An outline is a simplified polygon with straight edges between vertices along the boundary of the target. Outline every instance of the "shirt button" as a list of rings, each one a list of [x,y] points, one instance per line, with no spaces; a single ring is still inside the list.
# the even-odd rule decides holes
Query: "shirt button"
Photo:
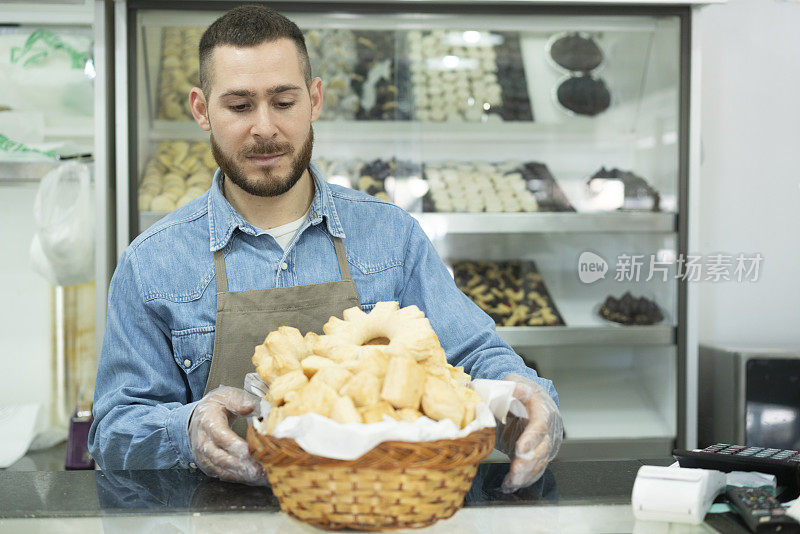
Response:
[[[284,261],[281,265],[281,269],[283,270],[287,270],[288,268],[288,264],[285,262]]]
[[[197,465],[193,462],[192,461],[189,465],[190,468],[193,469],[197,469]]]
[[[185,359],[183,363],[186,368],[191,367],[192,364],[191,360],[187,359]]]

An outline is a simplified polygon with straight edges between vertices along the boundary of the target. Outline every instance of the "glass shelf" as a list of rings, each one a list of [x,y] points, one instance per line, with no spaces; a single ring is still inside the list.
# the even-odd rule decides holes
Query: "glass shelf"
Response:
[[[676,217],[675,213],[655,212],[564,213],[552,212],[538,212],[534,213],[418,213],[412,214],[420,223],[423,229],[431,235],[451,234],[516,233],[611,233],[615,232],[636,233],[670,233],[676,231]]]
[[[604,345],[608,346],[621,345],[629,346],[638,345],[669,345],[675,342],[676,334],[676,328],[670,325],[630,326],[614,325],[608,326],[559,326],[537,327],[497,327],[497,332],[509,344],[513,346],[537,346]]]

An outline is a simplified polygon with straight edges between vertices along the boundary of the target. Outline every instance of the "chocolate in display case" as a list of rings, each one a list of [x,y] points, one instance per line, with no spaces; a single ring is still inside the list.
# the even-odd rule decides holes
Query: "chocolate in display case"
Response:
[[[393,202],[410,211],[419,210],[420,193],[416,196],[404,194],[400,191],[402,183],[410,180],[419,181],[422,174],[421,164],[397,158],[377,158],[371,161],[353,160],[328,160],[315,157],[314,161],[321,173],[329,182],[363,192],[389,202]]]
[[[568,111],[587,116],[594,116],[608,109],[611,104],[611,94],[604,80],[589,74],[567,77],[560,83],[556,91],[557,102]]]
[[[465,40],[466,31],[378,31],[315,28],[303,30],[313,75],[322,79],[325,104],[321,120],[401,120],[475,122],[490,120],[533,121],[518,35],[511,32],[488,32],[474,40]],[[204,27],[169,26],[161,29],[158,81],[157,117],[161,120],[189,121],[193,118],[186,102],[191,87],[199,86],[198,46]]]
[[[623,198],[618,209],[633,210],[643,210],[660,211],[660,194],[643,178],[630,171],[625,171],[615,168],[608,170],[604,167],[595,173],[586,181],[587,189],[593,193],[597,193],[609,182],[617,182],[623,185]]]
[[[629,292],[627,292],[619,298],[610,295],[601,306],[599,310],[600,316],[607,320],[624,325],[650,325],[658,323],[664,319],[662,311],[654,301],[643,297],[635,297]]]
[[[550,172],[547,166],[542,163],[536,162],[528,162],[523,164],[520,170],[526,182],[527,189],[532,192],[537,201],[541,211],[574,212],[575,210],[561,188],[556,181]]]
[[[356,59],[355,68],[352,78],[352,88],[360,98],[356,118],[360,120],[409,120],[411,114],[408,99],[401,97],[409,93],[410,76],[405,62],[397,60],[402,47],[402,34],[396,32],[356,31]]]
[[[590,35],[582,32],[569,32],[554,35],[548,43],[547,52],[554,63],[567,71],[587,72],[595,69],[600,66],[604,59],[604,55],[594,38]]]
[[[616,283],[612,260],[621,253],[681,252],[685,228],[678,228],[677,212],[685,203],[685,113],[682,43],[686,22],[678,8],[652,7],[652,14],[620,7],[615,15],[591,5],[543,8],[525,0],[514,6],[495,4],[488,15],[485,6],[460,5],[457,13],[446,3],[343,4],[319,1],[282,9],[304,32],[313,74],[322,78],[325,105],[314,126],[315,144],[312,159],[330,183],[346,186],[397,204],[417,219],[441,257],[452,264],[457,285],[494,319],[499,335],[521,354],[535,356],[541,375],[554,378],[570,434],[561,454],[598,457],[668,453],[677,436],[678,362],[685,357],[683,301],[677,298],[679,282],[671,279],[659,288],[643,282]],[[215,168],[206,133],[193,122],[186,100],[189,88],[197,83],[196,48],[201,33],[224,9],[215,4],[186,1],[181,10],[151,9],[132,4],[126,16],[136,18],[128,37],[133,67],[116,65],[131,90],[128,97],[136,125],[130,138],[117,140],[129,151],[116,157],[130,166],[130,179],[119,176],[118,190],[130,190],[129,213],[118,214],[118,234],[134,237],[165,214],[207,191]],[[627,291],[656,302],[665,319],[648,325],[624,326],[601,317],[599,307],[609,295],[618,296]],[[605,277],[583,283],[576,274],[576,260],[585,251],[592,251],[609,263]],[[646,366],[670,380],[641,392],[650,377]],[[604,389],[613,383],[626,400],[624,409]]]
[[[554,68],[567,74],[560,81],[554,91],[555,102],[568,112],[578,115],[592,117],[607,110],[611,104],[611,94],[605,81],[597,73],[605,58],[605,54],[594,37],[586,32],[568,32],[561,34],[556,34],[551,37],[546,46],[547,57]]]
[[[404,180],[424,177],[421,211],[444,213],[471,212],[506,213],[548,211],[574,211],[567,198],[544,164],[536,162],[521,163],[512,161],[499,163],[453,161],[420,163],[394,158],[384,159],[378,158],[369,162],[314,159],[320,170],[331,182],[358,190],[388,201],[393,202],[410,211],[420,211],[409,208],[419,205],[408,201],[408,194],[401,200],[396,193],[397,185]]]
[[[407,60],[411,74],[414,118],[421,121],[480,122],[489,120],[526,121],[533,120],[527,89],[526,75],[522,65],[518,37],[514,33],[434,30],[430,31],[419,31],[411,30],[406,35]]]

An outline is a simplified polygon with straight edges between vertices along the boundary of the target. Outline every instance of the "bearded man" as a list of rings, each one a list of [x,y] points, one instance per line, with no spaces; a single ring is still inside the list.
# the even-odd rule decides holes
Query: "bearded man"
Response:
[[[173,212],[135,239],[121,257],[110,286],[107,326],[97,375],[90,451],[102,469],[147,469],[198,466],[207,474],[226,480],[254,484],[266,483],[262,467],[252,458],[232,419],[252,413],[258,399],[242,390],[245,375],[254,369],[249,358],[268,332],[284,325],[319,333],[326,320],[355,305],[368,312],[379,301],[398,301],[401,306],[416,305],[425,313],[438,336],[450,364],[461,366],[473,377],[515,381],[515,395],[526,405],[530,416],[525,424],[509,425],[501,435],[513,459],[504,487],[508,492],[538,480],[561,443],[561,423],[554,386],[527,366],[496,333],[494,322],[458,289],[439,256],[415,219],[394,204],[326,182],[312,161],[313,126],[323,107],[322,81],[312,75],[303,36],[295,23],[264,6],[242,6],[225,13],[206,30],[200,42],[200,85],[189,92],[189,104],[199,127],[208,132],[217,168],[209,191]]]

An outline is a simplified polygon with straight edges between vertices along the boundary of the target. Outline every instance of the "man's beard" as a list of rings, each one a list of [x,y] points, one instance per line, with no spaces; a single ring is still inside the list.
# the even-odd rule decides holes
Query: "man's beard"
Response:
[[[313,128],[310,128],[304,144],[291,162],[289,173],[285,176],[277,176],[270,167],[263,167],[258,178],[250,180],[236,160],[246,160],[247,156],[256,155],[267,155],[279,153],[291,157],[295,149],[288,143],[279,143],[271,140],[267,140],[257,144],[247,145],[240,148],[235,159],[225,154],[216,142],[212,132],[211,137],[212,155],[226,178],[230,179],[232,183],[251,195],[263,197],[272,197],[282,195],[291,189],[299,180],[310,164],[313,147]]]

